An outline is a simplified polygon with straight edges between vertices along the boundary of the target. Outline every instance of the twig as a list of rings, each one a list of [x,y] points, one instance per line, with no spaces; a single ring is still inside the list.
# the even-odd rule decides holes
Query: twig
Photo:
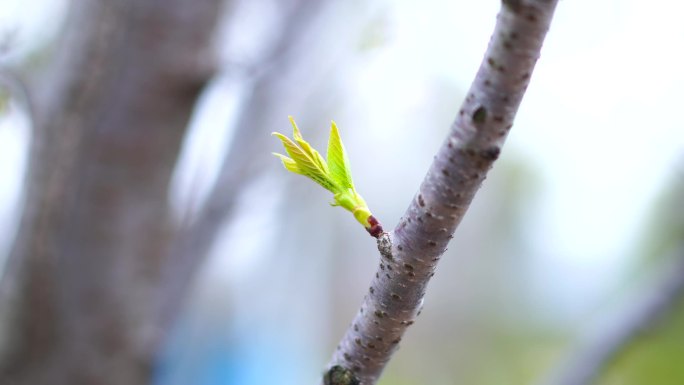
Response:
[[[338,346],[329,365],[326,377],[333,368],[351,370],[361,385],[374,385],[408,327],[412,324],[419,313],[427,285],[454,231],[499,153],[525,91],[551,21],[557,0],[521,1],[503,0],[494,32],[480,68],[448,136],[438,152],[419,190],[402,219],[392,233],[383,233],[377,242],[382,256],[378,270],[360,309]]]

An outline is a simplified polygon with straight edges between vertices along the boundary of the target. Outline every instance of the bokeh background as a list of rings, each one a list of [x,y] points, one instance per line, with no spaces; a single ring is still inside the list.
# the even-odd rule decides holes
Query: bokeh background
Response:
[[[169,191],[158,200],[167,200],[179,224],[192,224],[215,189],[228,189],[235,203],[216,228],[183,310],[154,366],[154,385],[314,384],[365,293],[378,258],[374,242],[346,211],[329,207],[330,194],[301,177],[286,173],[271,152],[281,150],[271,131],[290,132],[287,115],[293,115],[315,148],[324,148],[331,118],[337,122],[349,153],[356,185],[385,227],[394,227],[412,198],[451,123],[480,62],[494,24],[499,1],[326,1],[291,11],[291,2],[234,0],[226,9],[214,39],[219,55],[218,72],[197,101]],[[684,234],[684,98],[683,6],[676,1],[561,1],[525,99],[503,151],[460,226],[428,290],[424,310],[385,372],[381,385],[434,384],[539,384],[563,369],[582,345],[619,324],[621,315],[679,257]],[[683,384],[684,376],[684,299],[678,299],[670,312],[651,325],[610,362],[598,382],[602,384]],[[43,71],[69,11],[67,0],[0,1],[0,66],[26,76]],[[25,95],[0,81],[0,271],[12,245],[23,203],[22,186],[32,128]],[[241,163],[231,178],[221,179],[223,159],[229,156]]]

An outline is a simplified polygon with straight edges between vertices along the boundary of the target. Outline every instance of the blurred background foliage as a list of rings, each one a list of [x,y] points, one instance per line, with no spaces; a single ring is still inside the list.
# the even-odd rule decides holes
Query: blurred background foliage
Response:
[[[621,352],[609,366],[598,383],[602,384],[611,385],[645,383],[670,384],[678,384],[684,377],[684,369],[681,364],[681,358],[684,354],[684,301],[679,300],[674,313],[657,323],[647,331],[640,333],[625,351]]]
[[[216,35],[220,70],[198,100],[167,198],[179,225],[197,224],[207,202],[222,202],[219,220],[207,222],[212,236],[199,242],[208,257],[198,268],[187,303],[155,366],[154,384],[246,385],[314,383],[365,293],[378,258],[373,240],[342,210],[328,208],[329,194],[302,178],[285,173],[270,152],[279,148],[269,132],[288,130],[287,114],[295,116],[304,134],[317,149],[323,147],[330,119],[337,121],[354,169],[355,183],[378,218],[389,228],[398,222],[451,123],[484,51],[499,3],[495,2],[322,2],[308,10],[293,2],[233,0]],[[595,2],[561,2],[542,57],[505,149],[459,228],[429,288],[423,312],[387,369],[380,385],[447,384],[501,385],[540,383],[565,363],[579,340],[630,299],[681,252],[684,236],[683,121],[677,112],[684,80],[682,72],[673,70],[683,61],[671,44],[684,39],[684,26],[672,15],[681,15],[681,5],[660,1],[656,5],[632,1]],[[676,309],[644,331],[609,363],[598,385],[676,385],[684,383],[684,299],[678,299]],[[0,7],[0,33],[12,37],[0,60],[1,67],[31,77],[48,63],[68,2],[42,0],[26,5],[6,1]],[[0,89],[0,264],[9,250],[17,224],[29,129],[27,101],[10,83]]]

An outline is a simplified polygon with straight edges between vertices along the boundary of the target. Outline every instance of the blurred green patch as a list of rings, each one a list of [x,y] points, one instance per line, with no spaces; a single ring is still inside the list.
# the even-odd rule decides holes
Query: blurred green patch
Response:
[[[597,384],[604,385],[684,385],[684,298],[680,298],[669,314],[651,325],[650,329],[641,333],[621,352],[617,355],[604,372]],[[681,258],[681,249],[684,244],[684,178],[675,177],[654,205],[653,212],[644,227],[646,231],[636,250],[636,260],[624,282],[626,288],[650,274],[659,267],[673,258]]]
[[[638,260],[634,269],[635,273],[648,271],[651,266],[658,265],[668,258],[677,257],[676,252],[684,243],[684,172],[680,171],[680,175],[673,180],[665,189],[654,205],[653,212],[646,225],[643,239],[638,249]],[[684,166],[680,166],[680,170],[684,171]]]
[[[382,48],[387,46],[391,39],[391,25],[386,11],[385,11],[378,14],[370,20],[370,22],[363,27],[357,46],[359,52],[367,52]]]
[[[394,376],[390,374],[390,375],[383,375],[378,383],[378,385],[415,385],[415,382],[408,381],[407,379]]]
[[[675,312],[654,325],[649,331],[644,332],[631,342],[628,348],[619,354],[609,366],[597,384],[602,385],[680,385],[684,384],[684,300],[680,300]]]
[[[9,108],[10,96],[10,94],[6,88],[2,87],[0,87],[0,116],[6,114]]]

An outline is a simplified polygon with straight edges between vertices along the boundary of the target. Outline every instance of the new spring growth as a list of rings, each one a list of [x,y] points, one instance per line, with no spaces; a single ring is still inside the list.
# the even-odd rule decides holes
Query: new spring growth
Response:
[[[362,224],[373,237],[379,237],[383,230],[380,224],[371,213],[365,201],[357,192],[353,184],[349,161],[338,131],[336,124],[332,122],[326,157],[327,161],[314,149],[303,138],[292,116],[288,117],[293,127],[293,135],[294,141],[282,134],[277,132],[271,133],[281,140],[289,157],[276,153],[272,153],[280,158],[285,168],[292,172],[306,176],[334,194],[334,201],[331,206],[340,206],[353,213],[356,220]]]

